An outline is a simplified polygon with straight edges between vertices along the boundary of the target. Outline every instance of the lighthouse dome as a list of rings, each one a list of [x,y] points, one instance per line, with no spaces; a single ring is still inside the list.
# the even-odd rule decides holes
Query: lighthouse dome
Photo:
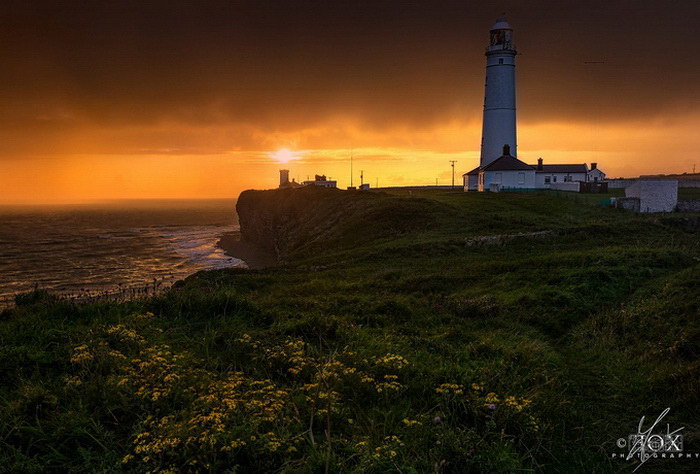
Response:
[[[504,16],[500,16],[497,20],[495,24],[491,27],[490,31],[499,30],[512,30],[512,28]]]

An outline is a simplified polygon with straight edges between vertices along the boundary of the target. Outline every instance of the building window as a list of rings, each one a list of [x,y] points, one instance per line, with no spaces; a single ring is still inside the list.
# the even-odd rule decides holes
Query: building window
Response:
[[[551,176],[545,176],[544,179],[544,183],[546,184],[550,184],[551,180]]]
[[[500,184],[502,183],[502,173],[496,173],[495,175],[494,182]]]
[[[553,182],[557,183],[555,182],[557,182],[557,177],[555,174],[553,177]]]
[[[525,182],[525,173],[523,172],[519,172],[518,175],[518,184],[524,184]]]
[[[572,181],[572,177],[569,175],[568,175],[564,177],[564,182],[570,182]]]
[[[503,58],[499,58],[499,64],[504,64],[504,62]]]

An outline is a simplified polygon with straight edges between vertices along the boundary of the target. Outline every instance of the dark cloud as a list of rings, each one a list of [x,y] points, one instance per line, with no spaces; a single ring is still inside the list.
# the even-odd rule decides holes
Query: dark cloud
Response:
[[[14,1],[4,2],[0,18],[0,124],[3,128],[4,152],[16,151],[27,143],[55,143],[65,131],[94,127],[111,128],[149,126],[172,122],[202,127],[220,124],[243,125],[272,133],[319,125],[332,117],[352,117],[371,129],[400,124],[419,128],[450,119],[479,120],[483,97],[484,51],[488,29],[505,5],[522,55],[518,58],[519,109],[521,121],[642,121],[654,117],[689,113],[699,106],[697,21],[700,17],[700,2],[647,0],[570,2],[544,0],[523,2],[427,1],[205,1]],[[155,137],[154,148],[168,148],[168,132]]]

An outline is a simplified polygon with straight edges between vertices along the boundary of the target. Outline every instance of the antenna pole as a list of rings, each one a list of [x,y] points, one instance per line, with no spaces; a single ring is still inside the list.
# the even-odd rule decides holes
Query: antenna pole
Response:
[[[353,150],[351,147],[351,152],[350,161],[351,173],[350,186],[353,187]]]
[[[452,189],[454,189],[455,183],[455,163],[458,161],[456,160],[449,160],[451,164],[452,170]]]

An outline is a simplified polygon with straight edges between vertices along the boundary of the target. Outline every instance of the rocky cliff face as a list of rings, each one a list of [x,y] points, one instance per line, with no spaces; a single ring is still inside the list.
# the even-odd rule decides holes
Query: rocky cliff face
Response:
[[[436,215],[446,211],[443,206],[433,201],[414,198],[410,199],[373,192],[347,192],[335,189],[306,187],[294,189],[281,189],[262,191],[245,191],[238,197],[237,206],[242,240],[256,245],[275,255],[281,263],[319,251],[355,245],[408,232],[429,225]]]
[[[295,251],[315,240],[322,239],[337,223],[342,206],[338,194],[343,193],[338,190],[309,187],[298,189],[285,189],[262,191],[245,191],[239,196],[236,207],[239,218],[242,240],[256,245],[275,255],[280,262],[285,262]],[[331,211],[335,206],[336,212]]]

